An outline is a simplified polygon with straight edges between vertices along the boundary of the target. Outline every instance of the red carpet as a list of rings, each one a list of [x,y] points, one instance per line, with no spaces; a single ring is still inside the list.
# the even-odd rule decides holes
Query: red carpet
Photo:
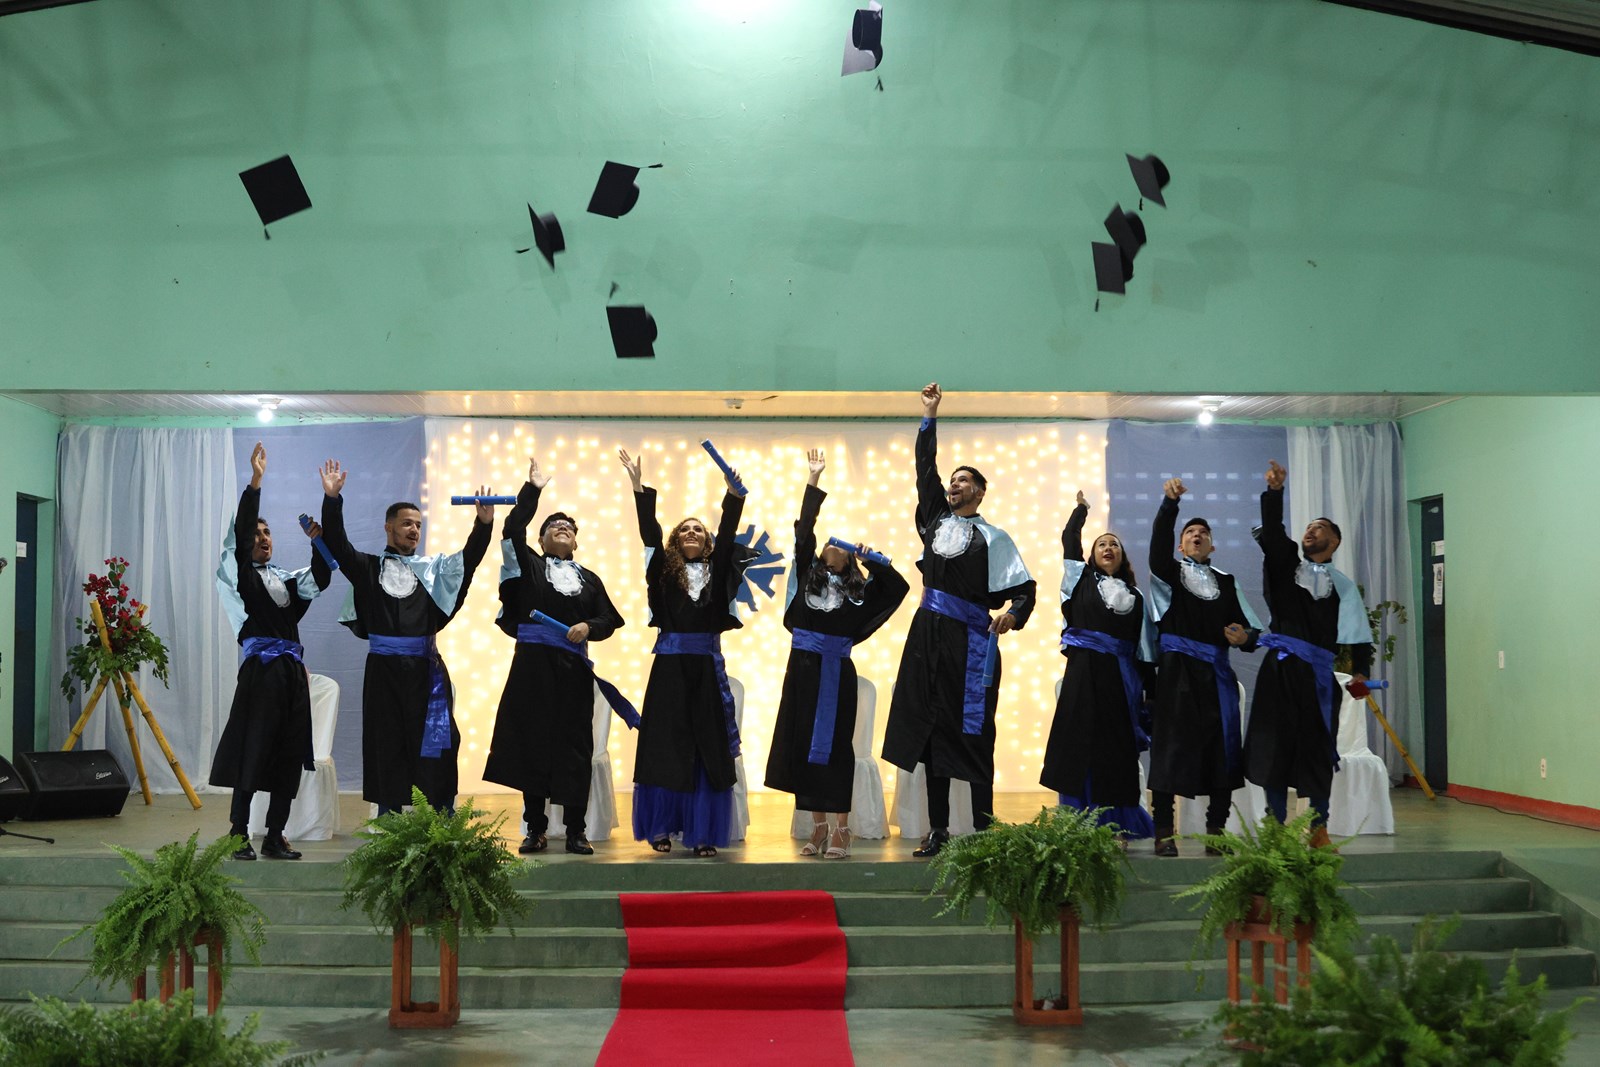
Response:
[[[629,967],[622,979],[621,1008],[599,1055],[599,1067],[634,1067],[638,1065],[771,1065],[853,1065],[843,1007],[847,964],[845,941],[830,893],[814,891],[785,892],[620,894],[629,948]]]

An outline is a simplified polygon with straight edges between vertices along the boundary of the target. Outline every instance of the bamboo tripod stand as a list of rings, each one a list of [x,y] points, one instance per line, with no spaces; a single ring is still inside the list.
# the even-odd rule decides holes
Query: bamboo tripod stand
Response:
[[[200,809],[202,804],[166,739],[151,709],[134,681],[131,672],[123,670],[102,676],[63,746],[63,752],[74,748],[109,683],[115,689],[145,804],[150,806],[153,801],[142,759],[131,707],[135,701],[194,810]],[[103,648],[109,653],[112,644],[98,599],[91,599],[91,612]]]
[[[1369,693],[1365,698],[1365,702],[1372,715],[1376,718],[1410,770],[1428,799],[1435,800],[1435,793],[1420,769],[1415,763],[1373,698]]]

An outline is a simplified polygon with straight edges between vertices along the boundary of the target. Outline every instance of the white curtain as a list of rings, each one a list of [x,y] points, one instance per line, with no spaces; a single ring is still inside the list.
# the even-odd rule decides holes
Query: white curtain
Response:
[[[1367,425],[1288,428],[1288,528],[1295,537],[1314,517],[1331,517],[1342,529],[1343,539],[1334,563],[1365,589],[1368,607],[1382,600],[1404,604],[1410,621],[1404,626],[1393,626],[1393,615],[1387,617],[1388,631],[1398,636],[1395,658],[1389,664],[1376,659],[1372,675],[1390,681],[1390,690],[1377,696],[1379,706],[1420,766],[1423,735],[1419,688],[1409,645],[1421,621],[1411,601],[1411,564],[1400,431],[1394,422]],[[1373,751],[1383,754],[1392,779],[1405,774],[1404,762],[1370,716],[1368,737]]]
[[[151,429],[72,425],[61,434],[58,450],[58,522],[54,592],[59,620],[52,649],[54,679],[65,673],[65,648],[85,639],[74,620],[88,616],[88,600],[81,587],[89,573],[105,573],[104,559],[118,555],[129,561],[125,582],[133,596],[149,604],[148,623],[169,649],[170,689],[144,668],[135,679],[182,768],[197,792],[205,787],[217,738],[231,703],[237,664],[237,650],[212,581],[223,536],[238,504],[231,429]],[[80,746],[111,749],[137,789],[136,772],[114,694],[108,689],[89,721]],[[153,791],[180,792],[178,781],[135,705],[133,709],[144,768]],[[70,702],[54,690],[50,728],[51,745],[60,748],[88,698],[81,690]]]

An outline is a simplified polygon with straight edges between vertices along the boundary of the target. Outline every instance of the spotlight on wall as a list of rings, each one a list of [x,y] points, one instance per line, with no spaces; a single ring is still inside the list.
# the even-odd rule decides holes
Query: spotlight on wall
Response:
[[[273,396],[258,397],[259,409],[256,416],[261,423],[269,423],[274,419],[276,411],[282,402],[282,398]]]
[[[1203,404],[1197,417],[1197,421],[1200,426],[1210,426],[1214,421],[1217,405],[1213,404]]]

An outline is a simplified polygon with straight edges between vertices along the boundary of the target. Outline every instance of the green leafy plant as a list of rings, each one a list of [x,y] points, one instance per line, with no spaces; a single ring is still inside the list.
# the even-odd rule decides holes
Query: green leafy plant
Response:
[[[1382,601],[1365,609],[1373,642],[1378,658],[1383,662],[1392,662],[1396,653],[1397,633],[1388,632],[1390,624],[1385,620],[1388,615],[1394,615],[1393,626],[1405,625],[1409,621],[1405,605],[1395,601]],[[1347,674],[1351,673],[1353,662],[1348,646],[1341,646],[1335,660],[1334,670]],[[1358,583],[1358,589],[1365,603],[1365,587]]]
[[[1223,1005],[1214,1018],[1244,1051],[1219,1052],[1210,1062],[1242,1063],[1246,1067],[1311,1064],[1404,1065],[1411,1067],[1464,1067],[1487,1064],[1544,1067],[1561,1063],[1571,1034],[1567,1019],[1575,1004],[1557,1012],[1543,1012],[1544,976],[1523,984],[1513,962],[1496,990],[1490,987],[1483,964],[1476,959],[1453,957],[1439,949],[1460,921],[1439,925],[1431,917],[1417,926],[1409,959],[1392,937],[1374,937],[1371,958],[1360,961],[1349,944],[1314,950],[1319,961],[1308,988],[1296,989],[1289,1011],[1268,1003]]]
[[[56,998],[34,998],[31,1005],[12,1005],[0,1010],[0,1063],[30,1067],[190,1067],[199,1063],[212,1067],[299,1067],[317,1062],[324,1054],[318,1050],[283,1058],[291,1046],[289,1041],[258,1042],[253,1038],[260,1025],[259,1015],[250,1015],[233,1034],[228,1032],[223,1015],[195,1015],[192,991],[181,992],[166,1004],[144,1000],[108,1011],[85,1003],[71,1004]]]
[[[1315,812],[1309,810],[1284,825],[1269,813],[1251,830],[1247,827],[1239,834],[1193,835],[1223,855],[1220,866],[1201,881],[1173,895],[1175,900],[1199,897],[1193,908],[1203,908],[1195,952],[1214,943],[1231,923],[1243,921],[1253,913],[1256,897],[1265,898],[1274,931],[1290,937],[1297,922],[1315,924],[1317,941],[1325,945],[1338,943],[1356,932],[1355,911],[1340,891],[1348,885],[1338,876],[1344,859],[1332,849],[1311,847],[1309,836]]]
[[[411,811],[392,811],[370,821],[356,834],[365,841],[345,859],[345,888],[341,908],[359,907],[381,933],[407,925],[457,948],[461,932],[477,940],[498,926],[526,913],[532,904],[517,894],[513,880],[539,864],[519,861],[503,844],[498,833],[504,814],[489,822],[469,802],[447,815],[431,807],[420,790],[413,787]]]
[[[145,619],[147,606],[132,596],[123,580],[129,561],[118,556],[104,560],[108,572],[103,576],[90,573],[81,589],[99,602],[111,646],[109,652],[104,646],[93,618],[75,620],[76,625],[86,636],[86,640],[67,649],[67,669],[60,682],[62,693],[69,699],[75,695],[77,684],[91,689],[102,677],[118,677],[123,671],[134,672],[144,663],[151,663],[154,676],[166,686],[168,682],[168,652],[162,640],[148,628]]]
[[[1017,918],[1026,936],[1036,938],[1059,930],[1061,906],[1070,904],[1084,920],[1101,926],[1117,917],[1124,897],[1127,862],[1115,826],[1098,824],[1099,809],[1084,811],[1069,807],[1045,807],[1029,822],[1011,824],[996,820],[983,832],[955,837],[945,844],[932,864],[936,878],[929,897],[943,892],[947,900],[939,915],[954,910],[965,918],[978,895],[986,897],[986,922],[991,926]]]
[[[222,959],[208,962],[226,981],[235,944],[243,945],[252,963],[259,963],[259,949],[265,942],[265,914],[234,887],[240,880],[223,872],[223,862],[245,842],[236,835],[224,836],[198,851],[198,831],[186,841],[162,845],[149,860],[121,846],[110,846],[126,860],[129,867],[119,872],[128,885],[106,908],[100,919],[63,940],[62,945],[86,934],[93,940],[89,977],[132,983],[180,949],[191,946],[202,931],[214,930],[222,937]]]

